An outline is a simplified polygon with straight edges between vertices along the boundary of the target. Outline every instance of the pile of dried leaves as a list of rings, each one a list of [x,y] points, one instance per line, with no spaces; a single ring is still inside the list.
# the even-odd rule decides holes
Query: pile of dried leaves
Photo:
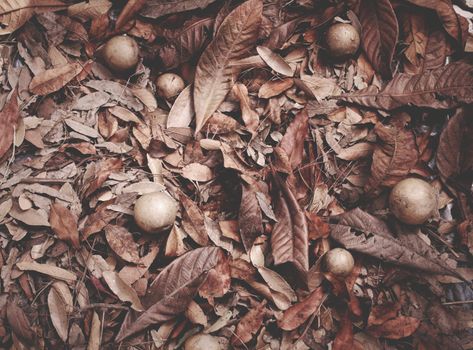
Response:
[[[0,349],[177,349],[193,334],[203,332],[219,338],[223,349],[473,349],[472,269],[473,239],[473,63],[473,5],[471,1],[433,0],[177,0],[87,0],[2,0],[0,4]],[[390,188],[409,175],[428,180],[440,193],[437,217],[420,226],[405,226],[391,215],[387,203]],[[166,190],[180,203],[179,216],[169,232],[153,235],[143,234],[133,221],[133,203],[139,195]],[[130,77],[112,73],[102,62],[99,50],[108,39],[123,32],[135,38],[140,46],[140,62]],[[351,23],[362,35],[358,54],[342,62],[329,58],[323,34],[333,22]],[[324,271],[321,256],[336,245],[349,249],[357,260],[353,271],[345,280]],[[156,97],[155,76],[167,71],[180,74],[188,85],[173,102]]]

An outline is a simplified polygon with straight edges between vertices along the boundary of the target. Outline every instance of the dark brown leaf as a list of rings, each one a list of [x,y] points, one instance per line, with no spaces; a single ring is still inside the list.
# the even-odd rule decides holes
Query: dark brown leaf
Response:
[[[391,187],[404,178],[416,164],[419,157],[414,135],[412,131],[393,125],[384,125],[380,123],[375,126],[375,133],[380,138],[375,147],[371,168],[371,175],[366,189],[373,190],[381,186]]]
[[[471,109],[466,109],[460,108],[457,112],[447,123],[440,137],[436,158],[436,162],[441,178],[447,185],[451,185],[456,181],[461,181],[464,188],[469,189],[473,180],[471,174],[473,170],[473,122],[470,115]]]
[[[308,122],[309,118],[307,113],[305,110],[301,110],[296,116],[292,122],[287,129],[286,133],[281,141],[280,146],[286,153],[288,156],[293,170],[301,164],[303,156],[304,148],[304,143],[306,139],[308,131]]]
[[[6,318],[10,327],[13,331],[16,336],[20,339],[20,341],[26,344],[33,345],[36,335],[33,330],[29,320],[22,308],[18,304],[18,300],[8,300],[6,308]]]
[[[374,68],[378,72],[384,77],[391,77],[391,64],[395,48],[397,42],[399,29],[397,19],[391,4],[390,0],[362,0],[360,4],[359,17],[362,27],[362,46]]]
[[[183,194],[181,194],[180,199],[183,206],[184,210],[182,225],[187,234],[197,243],[201,246],[206,246],[208,243],[208,235],[205,226],[204,219],[204,215],[195,202]]]
[[[8,101],[0,112],[0,125],[3,125],[0,129],[0,160],[8,150],[12,144],[15,131],[15,126],[17,123],[19,115],[19,111],[17,97],[17,93],[15,90]]]
[[[40,95],[46,95],[56,91],[62,88],[82,71],[84,64],[78,63],[72,63],[61,67],[49,69],[42,72],[35,76],[32,80],[29,86],[30,91],[35,94]]]
[[[459,20],[455,11],[451,0],[406,0],[418,6],[430,9],[436,12],[444,28],[451,37],[461,44],[462,41],[462,31],[461,26]]]
[[[106,158],[96,163],[95,173],[95,177],[85,186],[83,197],[85,198],[97,190],[107,179],[112,172],[121,169],[123,162],[120,158]]]
[[[341,96],[341,99],[345,101],[358,104],[369,107],[387,110],[391,110],[399,107],[411,105],[419,107],[423,107],[445,109],[453,108],[463,104],[473,103],[473,66],[465,62],[459,61],[434,70],[414,75],[399,73],[380,91],[374,86],[371,86],[358,92]]]
[[[236,8],[226,17],[212,41],[201,56],[196,69],[194,87],[194,103],[196,115],[196,134],[200,131],[210,117],[223,101],[233,85],[233,71],[230,62],[242,58],[255,43],[258,33],[263,5],[262,0],[249,0]]]
[[[300,302],[292,306],[288,309],[284,311],[282,318],[278,320],[278,326],[282,329],[288,331],[294,330],[304,323],[311,315],[318,311],[320,307],[326,296],[321,287],[319,287],[312,292],[309,296]]]
[[[142,7],[148,2],[145,0],[128,0],[123,9],[118,17],[116,22],[115,25],[115,30],[120,30],[136,13],[142,9]]]
[[[303,272],[307,271],[309,266],[308,257],[308,230],[306,218],[304,213],[287,183],[281,180],[278,175],[275,175],[275,182],[278,189],[277,196],[274,201],[275,203],[275,213],[278,220],[274,225],[271,237],[272,254],[276,265],[289,262],[295,265],[298,270]]]
[[[355,251],[375,257],[383,261],[398,265],[414,268],[436,274],[447,274],[463,279],[457,272],[446,266],[443,260],[426,257],[421,253],[417,252],[411,245],[406,245],[402,242],[394,237],[386,224],[381,220],[369,214],[358,208],[357,208],[338,216],[338,223],[331,225],[332,230],[331,237],[338,242],[343,245],[346,249]]]
[[[129,312],[126,317],[117,336],[117,341],[120,341],[128,337],[141,331],[154,324],[159,324],[172,319],[182,312],[186,310],[187,306],[197,292],[198,289],[205,279],[209,270],[215,267],[222,258],[222,251],[216,247],[207,247],[203,248],[197,248],[175,260],[164,269],[152,283],[148,290],[146,295],[142,301],[142,303],[146,310],[142,313],[137,313],[133,311]]]
[[[254,189],[254,187],[242,181],[242,194],[239,212],[238,220],[242,242],[247,252],[250,251],[256,238],[263,233],[262,214]]]
[[[75,248],[79,248],[80,246],[77,218],[75,216],[68,208],[58,203],[53,203],[50,208],[50,215],[49,219],[51,227],[54,232],[60,239],[71,243]]]
[[[373,326],[368,329],[369,333],[377,337],[381,337],[389,339],[399,339],[407,337],[413,334],[417,329],[420,325],[421,321],[413,317],[403,316],[402,315],[395,318],[387,321],[379,326]]]

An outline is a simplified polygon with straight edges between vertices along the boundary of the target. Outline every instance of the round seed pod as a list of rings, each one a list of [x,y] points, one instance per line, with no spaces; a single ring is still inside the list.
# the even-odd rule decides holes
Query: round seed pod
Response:
[[[407,178],[396,184],[390,193],[389,202],[390,209],[396,218],[405,223],[415,225],[421,224],[433,216],[438,208],[438,192],[427,182],[417,178]]]
[[[148,233],[158,233],[163,231],[172,226],[176,218],[178,207],[177,202],[167,194],[163,192],[155,192],[141,196],[135,203],[134,210],[134,216],[136,224],[144,231]]]
[[[360,36],[358,32],[355,27],[350,24],[342,23],[338,23],[333,25],[327,30],[325,38],[327,48],[331,56],[337,58],[341,58],[350,56],[356,53],[359,47],[360,43]]]
[[[103,51],[103,57],[105,62],[110,69],[116,72],[125,72],[135,68],[139,60],[139,48],[137,42],[132,38],[125,35],[117,36],[110,39],[105,45]]]
[[[170,100],[176,97],[185,87],[185,83],[183,79],[179,75],[172,73],[165,73],[161,75],[156,78],[157,94],[167,100]]]
[[[220,343],[217,337],[212,336],[208,334],[201,333],[190,337],[185,342],[184,346],[184,350],[223,350],[223,346]]]
[[[337,276],[344,277],[348,276],[354,268],[354,259],[352,255],[348,250],[341,248],[334,248],[326,253],[324,256],[324,266],[327,271],[332,273]]]

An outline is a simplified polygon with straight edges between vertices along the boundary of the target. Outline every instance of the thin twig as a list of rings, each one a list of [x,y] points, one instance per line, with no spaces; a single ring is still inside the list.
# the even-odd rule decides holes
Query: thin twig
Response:
[[[80,308],[81,311],[98,308],[113,309],[125,310],[129,310],[130,308],[126,306],[116,304],[98,303],[93,303]]]
[[[443,305],[456,305],[469,304],[473,304],[473,300],[467,300],[465,301],[461,301],[445,302],[441,304]]]

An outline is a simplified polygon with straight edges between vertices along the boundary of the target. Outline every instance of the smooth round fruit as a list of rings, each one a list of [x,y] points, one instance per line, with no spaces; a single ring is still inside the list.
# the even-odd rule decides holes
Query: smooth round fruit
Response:
[[[106,63],[111,70],[118,72],[125,72],[135,68],[139,60],[139,48],[137,42],[132,38],[128,36],[115,36],[108,41],[105,45],[103,51],[103,56]]]
[[[219,342],[217,337],[206,334],[200,333],[202,334],[197,334],[187,339],[184,345],[184,350],[222,350],[222,347]]]
[[[151,233],[158,233],[170,227],[174,222],[177,214],[178,208],[177,202],[167,194],[163,192],[155,192],[141,196],[135,203],[134,210],[134,217],[137,225],[146,232]]]
[[[166,73],[159,76],[156,80],[157,91],[159,95],[167,100],[171,99],[177,96],[185,87],[185,83],[183,79],[179,75],[172,73]]]
[[[392,213],[401,221],[407,224],[411,224],[415,225],[424,223],[425,221],[433,216],[438,208],[438,198],[437,191],[427,182],[423,180],[415,178],[408,178],[395,185],[391,192],[389,199],[389,205]]]
[[[326,42],[328,50],[331,56],[337,58],[346,57],[352,55],[356,53],[359,47],[360,43],[360,37],[358,32],[355,27],[350,24],[342,23],[338,23],[331,26],[328,30],[326,34]]]
[[[326,253],[324,257],[324,261],[325,269],[329,272],[333,273],[335,275],[343,277],[348,276],[354,268],[354,258],[350,252],[342,248],[334,248]]]

